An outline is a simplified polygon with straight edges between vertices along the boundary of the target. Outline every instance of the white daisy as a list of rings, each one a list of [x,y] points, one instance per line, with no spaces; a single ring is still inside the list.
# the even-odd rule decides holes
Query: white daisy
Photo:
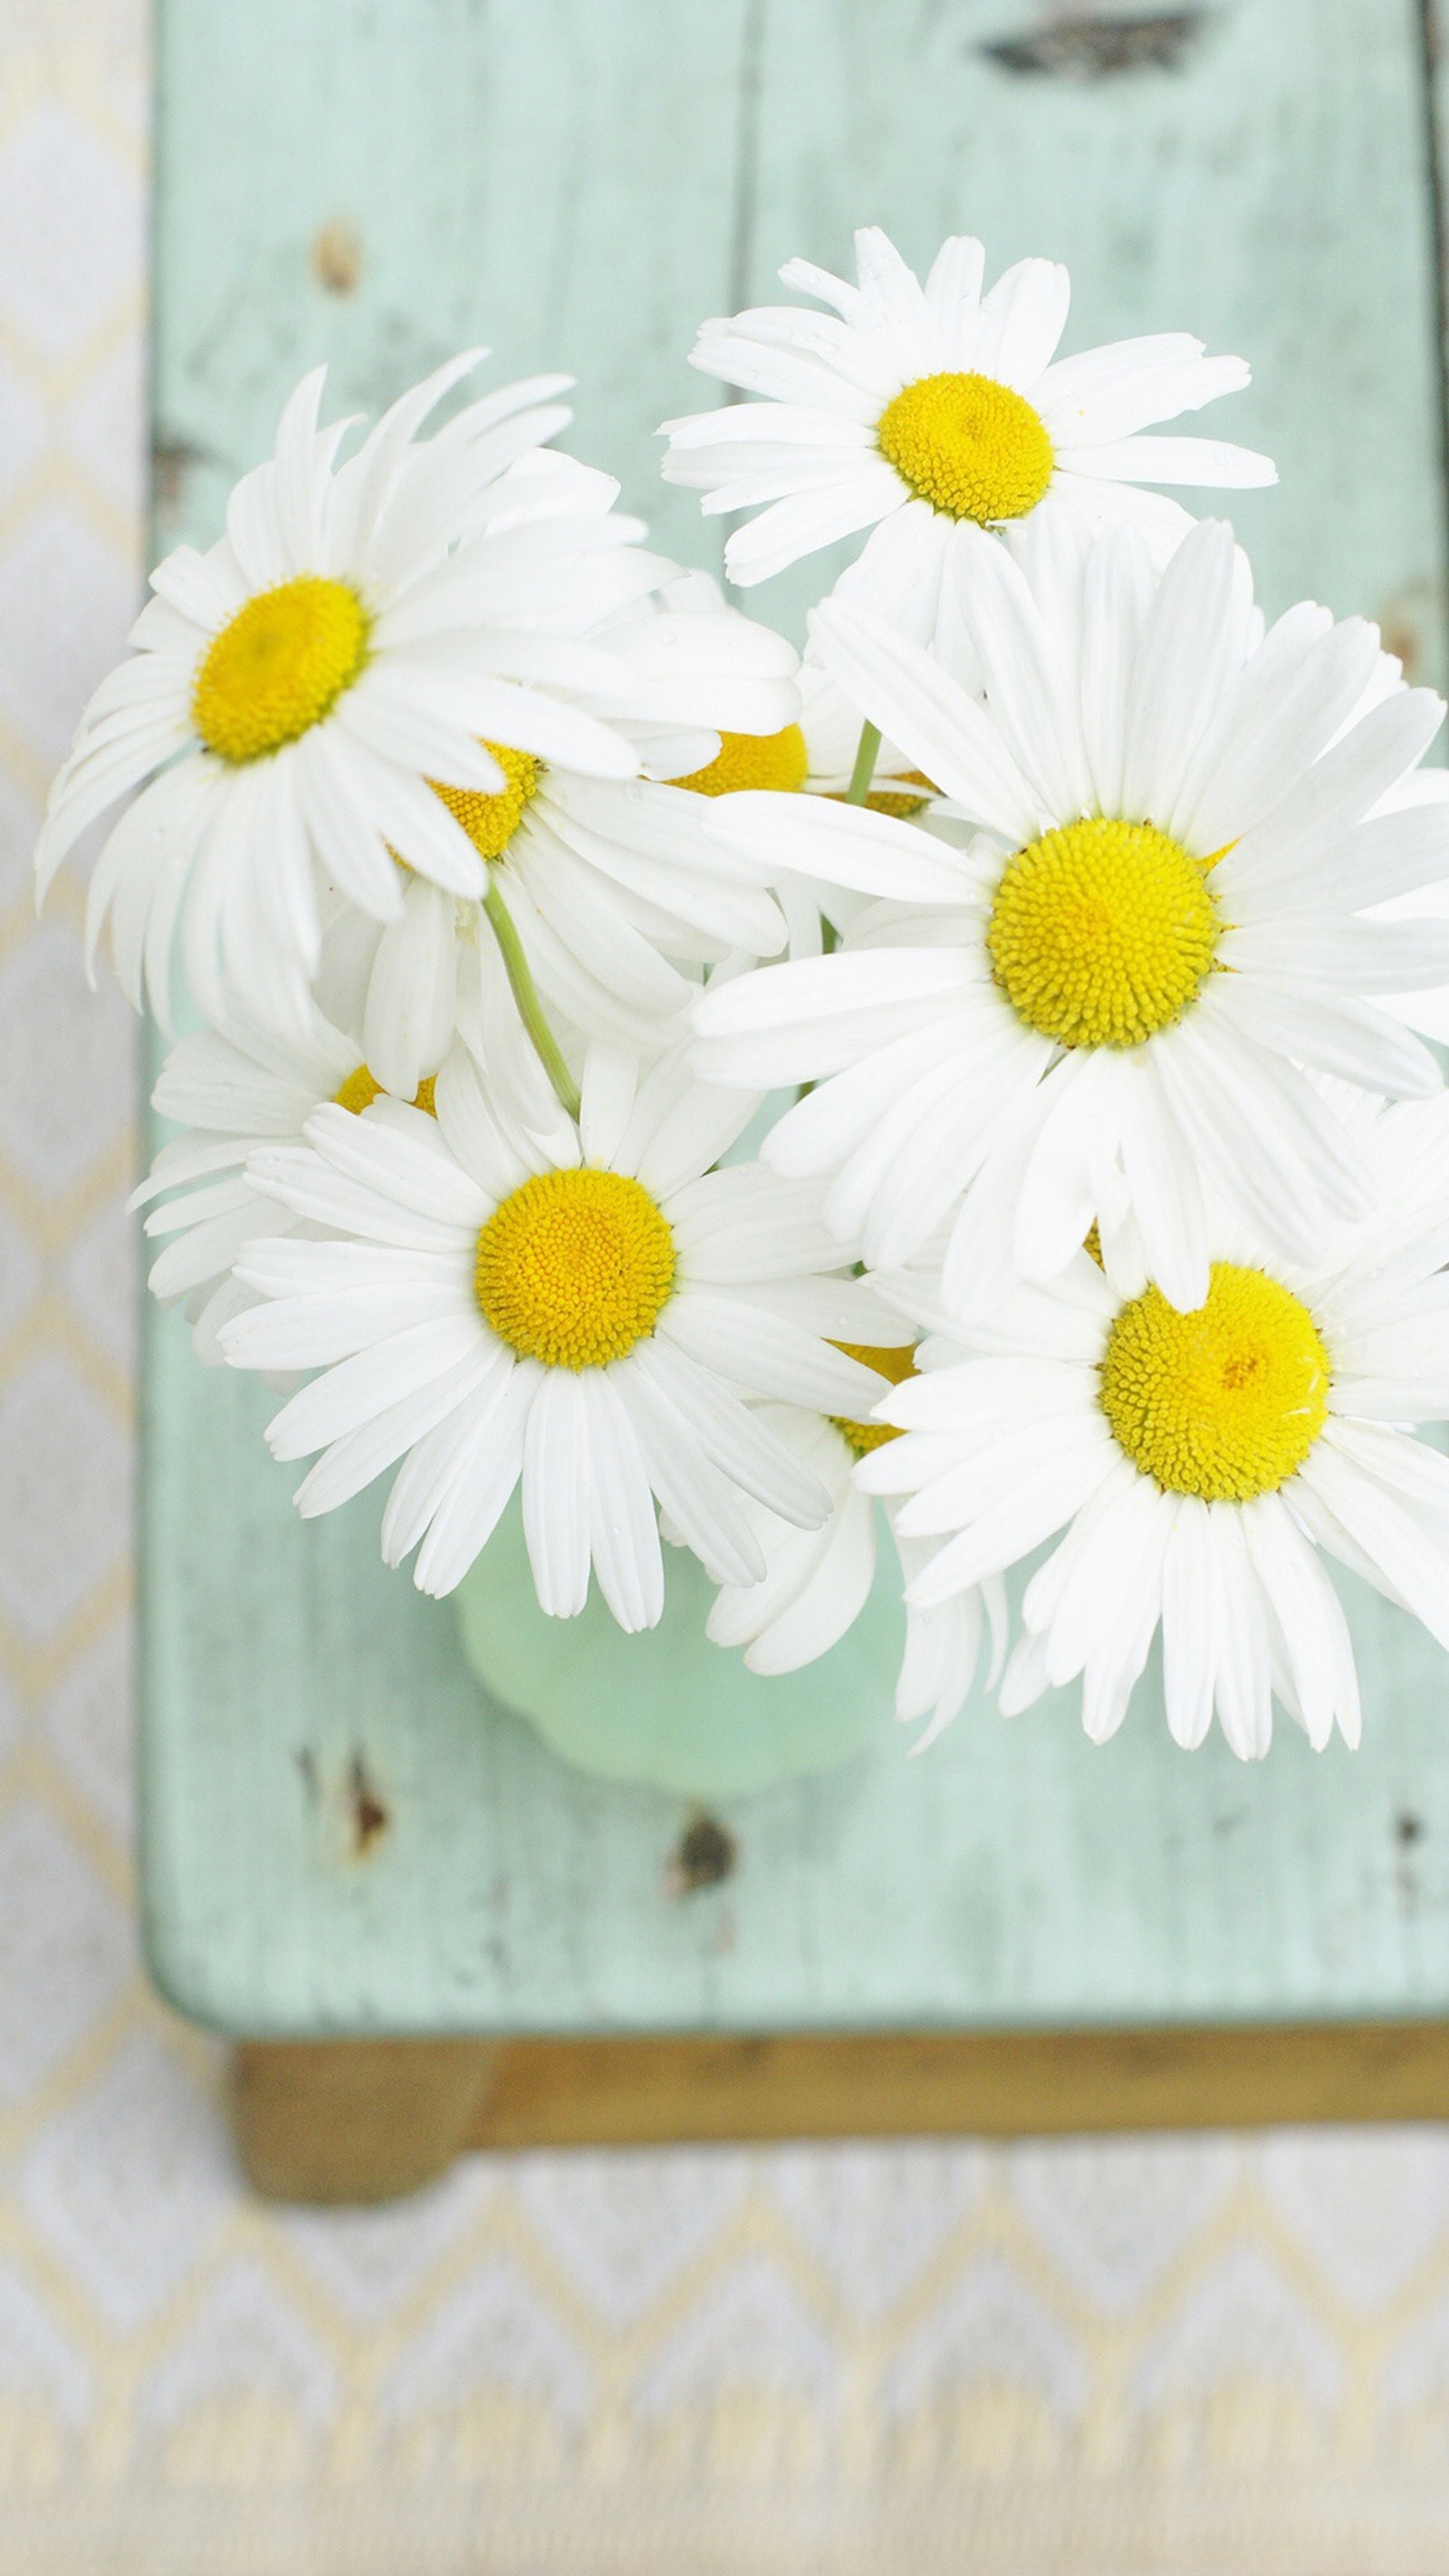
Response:
[[[328,1240],[285,1238],[250,1246],[238,1276],[269,1301],[224,1328],[226,1355],[239,1367],[323,1369],[274,1419],[268,1438],[280,1458],[323,1452],[296,1496],[304,1515],[332,1509],[402,1459],[383,1523],[383,1556],[397,1564],[421,1541],[415,1579],[425,1592],[451,1591],[483,1546],[520,1480],[525,1533],[542,1608],[566,1617],[584,1606],[592,1563],[603,1596],[625,1629],[654,1625],[664,1597],[655,1497],[716,1580],[758,1580],[764,1561],[742,1505],[748,1495],[804,1527],[826,1518],[829,1494],[749,1410],[743,1396],[786,1397],[848,1413],[875,1395],[874,1374],[832,1345],[889,1326],[889,1314],[859,1282],[842,1276],[812,1188],[783,1183],[756,1164],[709,1168],[740,1132],[749,1104],[704,1089],[668,1060],[641,1077],[621,1058],[595,1051],[585,1066],[582,1121],[559,1154],[504,1134],[461,1051],[446,1061],[435,1088],[436,1119],[382,1100],[357,1119],[325,1106],[307,1122],[307,1145],[259,1153],[250,1167],[262,1187]]]
[[[632,776],[638,755],[602,711],[619,686],[615,659],[581,637],[659,578],[636,523],[611,515],[612,490],[557,457],[531,481],[508,471],[570,417],[550,399],[566,378],[533,378],[472,403],[425,443],[413,433],[477,360],[456,359],[394,405],[349,462],[334,464],[348,422],[318,428],[323,371],[307,376],[283,412],[274,459],[243,478],[230,497],[226,537],[204,554],[182,546],[159,567],[131,640],[140,650],[96,691],[54,788],[36,859],[41,892],[83,828],[145,779],[151,782],[110,834],[90,887],[91,941],[109,914],[118,971],[133,1000],[144,982],[164,1019],[173,931],[181,914],[187,975],[208,1017],[223,1014],[226,978],[249,1009],[307,1032],[306,982],[319,950],[318,890],[328,880],[381,920],[401,910],[399,859],[447,895],[479,896],[486,878],[476,847],[428,778],[483,796],[514,793],[514,773],[483,746],[494,738],[518,746],[514,760],[563,760],[600,779]],[[550,495],[547,511],[522,506],[535,488]]]
[[[753,956],[779,952],[786,930],[759,870],[710,836],[688,772],[721,758],[724,743],[748,747],[754,784],[782,784],[799,730],[795,651],[780,638],[727,606],[707,578],[699,583],[648,557],[657,587],[589,630],[588,643],[611,657],[612,693],[591,702],[632,750],[637,778],[606,780],[565,759],[546,761],[498,740],[487,744],[508,780],[501,793],[436,788],[485,867],[482,902],[399,870],[400,907],[393,921],[335,924],[323,951],[341,946],[370,1061],[400,1093],[460,1013],[458,978],[470,950],[502,940],[515,973],[537,988],[551,1025],[650,1054],[676,1043],[702,967],[742,948]],[[553,487],[532,458],[510,478],[541,511]],[[567,483],[551,505],[572,507]]]
[[[727,540],[726,569],[735,583],[752,585],[830,542],[874,531],[846,581],[923,642],[930,636],[942,572],[962,528],[1019,523],[1051,492],[1071,498],[1100,526],[1126,520],[1166,552],[1192,523],[1181,505],[1141,485],[1251,487],[1277,480],[1270,460],[1224,442],[1138,434],[1249,383],[1243,360],[1211,357],[1187,334],[1163,334],[1093,349],[1054,363],[1070,300],[1066,268],[1039,258],[1018,263],[983,297],[984,248],[972,238],[949,238],[922,286],[883,233],[870,227],[856,234],[857,286],[797,259],[780,270],[782,282],[832,307],[830,312],[768,307],[704,324],[690,362],[704,372],[765,399],[666,423],[665,479],[703,492],[706,513],[758,512]]]
[[[706,1626],[709,1637],[722,1647],[742,1647],[747,1667],[766,1676],[791,1672],[825,1655],[853,1625],[872,1591],[878,1560],[878,1506],[854,1478],[857,1461],[899,1434],[879,1423],[783,1405],[764,1405],[759,1416],[826,1487],[831,1501],[830,1517],[816,1530],[802,1530],[755,1503],[745,1506],[766,1563],[763,1581],[721,1586]],[[991,1580],[929,1609],[907,1606],[905,1647],[894,1712],[899,1721],[930,1720],[912,1751],[921,1751],[959,1711],[975,1676],[985,1622],[989,1622],[993,1647],[990,1679],[997,1678],[1005,1644],[1004,1592],[998,1580]],[[895,1385],[914,1372],[911,1346],[851,1346],[850,1353]],[[895,1551],[907,1580],[923,1569],[932,1551],[917,1541],[895,1537]]]
[[[897,1496],[901,1531],[938,1549],[908,1596],[924,1607],[949,1599],[1066,1533],[1025,1587],[1024,1636],[1008,1668],[1002,1706],[1013,1710],[1080,1676],[1086,1731],[1100,1741],[1118,1727],[1160,1626],[1167,1721],[1179,1744],[1199,1744],[1216,1712],[1232,1748],[1245,1758],[1267,1751],[1274,1696],[1321,1747],[1337,1725],[1350,1744],[1360,1732],[1358,1681],[1344,1612],[1316,1548],[1362,1575],[1449,1646],[1449,1460],[1401,1427],[1449,1417],[1449,1100],[1369,1111],[1365,1136],[1382,1192],[1371,1216],[1315,1268],[1268,1256],[1230,1217],[1214,1214],[1211,1286],[1201,1307],[1184,1314],[1169,1304],[1130,1253],[1102,1269],[1082,1250],[1048,1288],[1023,1288],[996,1313],[921,1346],[921,1380],[894,1391],[878,1410],[907,1434],[861,1463],[860,1482]]]
[[[302,1142],[307,1119],[328,1101],[358,1115],[383,1089],[351,1037],[315,1007],[305,1041],[249,1023],[234,1010],[223,1029],[190,1033],[170,1049],[151,1096],[157,1114],[185,1130],[159,1147],[147,1180],[132,1196],[133,1209],[163,1198],[144,1221],[147,1237],[168,1239],[149,1272],[148,1285],[163,1304],[185,1297],[199,1357],[215,1365],[223,1356],[216,1335],[221,1324],[256,1301],[232,1274],[244,1246],[257,1237],[291,1230],[293,1221],[280,1203],[265,1201],[245,1172],[249,1157],[267,1145]],[[409,1096],[413,1105],[431,1113],[435,1079],[428,1073]]]
[[[832,1176],[828,1215],[876,1267],[896,1267],[954,1214],[945,1256],[945,1302],[955,1312],[992,1302],[1015,1273],[1046,1280],[1065,1266],[1095,1220],[1106,1238],[1130,1216],[1142,1232],[1153,1277],[1178,1306],[1202,1303],[1209,1259],[1200,1173],[1287,1258],[1313,1259],[1334,1224],[1364,1211],[1372,1184],[1364,1153],[1304,1066],[1389,1095],[1436,1089],[1440,1073],[1426,1048],[1368,997],[1445,983],[1449,946],[1443,925],[1372,920],[1371,907],[1449,874],[1449,805],[1422,801],[1414,768],[1444,714],[1433,692],[1405,688],[1371,626],[1302,604],[1261,637],[1246,563],[1223,526],[1197,528],[1160,572],[1130,529],[1092,538],[1075,512],[1042,513],[1020,551],[967,531],[951,588],[960,669],[985,675],[985,700],[870,614],[836,601],[816,614],[815,645],[837,677],[978,830],[965,849],[844,804],[765,796],[733,799],[715,826],[772,869],[791,867],[877,897],[835,956],[762,969],[698,1003],[696,1066],[706,1080],[817,1085],[772,1131],[766,1156],[782,1174]]]

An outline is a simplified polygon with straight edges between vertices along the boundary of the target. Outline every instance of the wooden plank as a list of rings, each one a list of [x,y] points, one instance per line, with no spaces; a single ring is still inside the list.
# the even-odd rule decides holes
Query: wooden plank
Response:
[[[715,557],[713,525],[653,474],[658,420],[712,398],[684,361],[698,318],[772,296],[778,264],[795,251],[841,267],[854,223],[880,220],[918,261],[951,229],[982,232],[994,266],[1041,250],[1069,259],[1075,288],[1070,345],[1171,326],[1252,356],[1256,386],[1203,424],[1271,449],[1283,468],[1279,492],[1238,496],[1233,511],[1273,607],[1305,594],[1382,619],[1428,671],[1444,671],[1439,446],[1420,11],[1413,0],[1241,0],[1180,10],[1180,38],[1112,53],[1112,11],[1083,12],[1076,47],[1041,42],[1041,11],[1018,0],[950,0],[911,19],[853,0],[513,0],[414,0],[392,11],[356,0],[160,0],[156,177],[155,389],[159,540],[214,534],[229,481],[268,447],[279,400],[305,366],[328,360],[337,404],[373,407],[461,344],[486,339],[502,373],[559,365],[579,372],[577,451],[610,467],[665,544],[694,562]],[[764,613],[791,619],[822,579],[815,570],[757,592]]]
[[[1449,2113],[1449,2025],[1433,2022],[995,2034],[939,2033],[507,2042],[496,2050],[479,2090],[467,2140],[475,2148],[514,2149],[544,2145],[625,2145],[843,2137],[1014,2136],[1100,2131],[1360,2121],[1442,2121]]]
[[[577,451],[621,476],[628,505],[645,508],[663,538],[701,561],[719,554],[691,495],[665,492],[655,472],[657,422],[695,387],[682,360],[702,311],[731,302],[739,260],[741,108],[751,57],[752,0],[688,0],[680,11],[629,0],[506,0],[485,10],[470,0],[246,0],[163,0],[159,13],[154,346],[158,541],[215,534],[230,481],[270,447],[279,401],[306,368],[327,361],[333,409],[375,409],[461,347],[484,342],[496,354],[490,380],[561,367],[579,375]]]
[[[1246,0],[1194,15],[1176,63],[1070,81],[1002,58],[1043,44],[1045,21],[1013,0],[950,0],[907,21],[849,0],[605,1],[583,14],[556,0],[424,0],[386,11],[365,0],[163,0],[157,330],[164,533],[212,534],[224,481],[260,449],[289,380],[319,353],[335,360],[338,400],[376,402],[461,339],[490,336],[505,370],[563,359],[586,375],[579,445],[618,465],[641,496],[649,427],[700,395],[682,360],[694,317],[766,286],[787,249],[840,261],[850,219],[880,218],[920,257],[949,223],[983,230],[999,259],[1031,247],[1066,250],[1079,280],[1073,339],[1173,322],[1253,353],[1259,385],[1222,426],[1277,448],[1288,480],[1242,508],[1272,605],[1301,588],[1394,617],[1438,669],[1439,439],[1417,12],[1404,0]],[[448,1614],[377,1563],[377,1496],[303,1529],[260,1442],[264,1391],[196,1367],[176,1318],[147,1323],[143,1521],[144,1878],[148,1944],[159,1980],[184,2011],[245,2034],[759,2031],[1425,2016],[1449,2009],[1449,1772],[1444,1657],[1380,1602],[1353,1597],[1369,1710],[1366,1751],[1312,1757],[1297,1738],[1245,1773],[1219,1745],[1182,1757],[1147,1700],[1113,1746],[1086,1746],[1066,1697],[1010,1724],[978,1706],[918,1765],[882,1718],[879,1751],[824,1781],[776,1789],[729,1812],[736,1862],[721,1883],[686,1898],[669,1863],[689,1819],[680,1802],[572,1776],[468,1682]],[[664,502],[672,542],[703,555],[687,495]]]
[[[936,2032],[581,2040],[248,2042],[234,2051],[229,2102],[240,2156],[252,2185],[268,2199],[330,2203],[381,2201],[412,2190],[443,2173],[460,2151],[587,2145],[627,2146],[841,2137],[994,2136],[1295,2123],[1442,2120],[1449,2114],[1449,2023],[1431,2022],[990,2034]]]
[[[147,1392],[144,1893],[149,1945],[159,1978],[183,2011],[246,2034],[359,2029],[502,2031],[1032,2022],[1433,2012],[1449,2005],[1449,1764],[1443,1658],[1408,1622],[1359,1591],[1352,1608],[1370,1699],[1367,1749],[1314,1755],[1287,1729],[1267,1765],[1244,1770],[1219,1742],[1182,1756],[1149,1701],[1107,1749],[1086,1743],[1066,1693],[1016,1722],[974,1706],[924,1762],[909,1762],[884,1716],[880,1752],[817,1781],[785,1785],[725,1810],[735,1849],[730,1875],[688,1897],[672,1893],[671,1857],[689,1819],[681,1801],[568,1773],[521,1723],[483,1705],[460,1660],[449,1613],[379,1571],[369,1502],[300,1529],[259,1441],[270,1398],[253,1383],[198,1371],[173,1318]]]

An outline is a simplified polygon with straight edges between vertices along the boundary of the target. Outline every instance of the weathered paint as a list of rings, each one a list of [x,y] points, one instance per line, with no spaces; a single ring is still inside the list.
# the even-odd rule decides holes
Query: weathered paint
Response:
[[[265,449],[281,397],[304,367],[326,356],[337,407],[375,406],[461,343],[488,340],[501,373],[564,364],[581,377],[576,451],[609,465],[678,554],[714,561],[716,534],[651,475],[657,420],[711,399],[684,361],[696,318],[770,296],[773,269],[792,250],[840,265],[854,220],[882,220],[917,259],[949,228],[983,232],[995,267],[1031,249],[1067,256],[1077,285],[1069,344],[1171,326],[1252,356],[1256,387],[1202,425],[1274,450],[1285,484],[1236,511],[1270,610],[1305,592],[1379,617],[1426,677],[1443,674],[1441,440],[1419,13],[1407,0],[1239,0],[1128,21],[957,0],[907,12],[842,0],[407,0],[162,0],[156,331],[159,538],[212,536],[227,482]],[[182,2007],[233,2031],[454,2030],[1134,2021],[1449,2011],[1449,1661],[1382,1604],[1354,1595],[1368,1700],[1366,1750],[1314,1758],[1288,1728],[1263,1767],[1173,1749],[1148,1698],[1110,1748],[1089,1748],[1061,1700],[1008,1724],[982,1705],[919,1763],[883,1717],[881,1750],[829,1779],[771,1790],[726,1811],[731,1864],[703,1881],[677,1860],[689,1817],[676,1801],[575,1776],[468,1683],[449,1614],[377,1562],[378,1495],[304,1528],[259,1438],[269,1401],[256,1385],[200,1371],[177,1318],[148,1323],[143,1541],[145,1906],[155,1972]],[[756,593],[762,613],[795,622],[823,567]]]

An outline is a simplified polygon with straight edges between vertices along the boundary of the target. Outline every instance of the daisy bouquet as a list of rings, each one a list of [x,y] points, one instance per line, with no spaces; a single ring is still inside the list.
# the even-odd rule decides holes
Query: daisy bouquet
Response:
[[[187,1302],[201,1359],[286,1381],[267,1436],[310,1516],[389,1476],[381,1553],[433,1595],[467,1588],[513,1527],[543,1616],[567,1622],[599,1602],[626,1633],[658,1626],[675,1565],[692,1563],[712,1651],[776,1678],[832,1655],[882,1588],[905,1610],[895,1711],[932,1737],[984,1676],[1010,1710],[1077,1683],[1087,1732],[1112,1734],[1159,1638],[1167,1725],[1189,1747],[1218,1720],[1239,1755],[1267,1749],[1275,1700],[1318,1744],[1359,1734],[1358,1678],[1333,1567],[1365,1578],[1449,1645],[1449,1462],[1420,1429],[1449,1417],[1449,1107],[1430,1040],[1449,1038],[1449,807],[1445,772],[1420,765],[1444,714],[1359,621],[1304,602],[1266,626],[1233,533],[1168,494],[1271,483],[1266,458],[1161,426],[1247,384],[1245,364],[1171,333],[1062,356],[1067,273],[1028,259],[986,288],[981,244],[952,238],[919,282],[881,232],[860,233],[854,283],[793,260],[781,274],[800,301],[704,324],[692,363],[746,398],[667,424],[664,474],[734,521],[724,565],[741,589],[842,538],[859,549],[810,618],[805,659],[700,574],[653,554],[611,480],[553,447],[569,417],[557,375],[463,399],[479,354],[446,365],[365,433],[322,420],[319,372],[286,405],[272,458],[237,484],[220,541],[159,565],[126,662],[96,691],[54,789],[37,859],[41,890],[88,827],[120,805],[90,879],[88,938],[171,1037],[154,1104],[175,1129],[142,1188],[158,1297]]]

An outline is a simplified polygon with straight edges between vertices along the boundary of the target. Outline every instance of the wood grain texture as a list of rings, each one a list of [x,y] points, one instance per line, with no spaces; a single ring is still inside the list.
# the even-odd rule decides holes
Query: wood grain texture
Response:
[[[439,2177],[460,2151],[872,2137],[1031,2135],[1291,2123],[1442,2120],[1449,2116],[1449,2022],[994,2033],[931,2032],[482,2041],[349,2040],[246,2042],[232,2052],[230,2106],[239,2155],[253,2188],[271,2200],[336,2204],[386,2201]]]
[[[1276,449],[1286,481],[1240,508],[1270,607],[1303,590],[1383,616],[1425,671],[1442,670],[1440,433],[1419,19],[1407,0],[1237,0],[1201,14],[1175,59],[1073,78],[1012,63],[1044,22],[1016,0],[952,0],[908,17],[847,0],[499,0],[487,10],[463,0],[163,0],[156,337],[160,536],[214,534],[226,480],[264,449],[281,396],[306,363],[331,357],[336,402],[376,404],[460,341],[490,339],[502,371],[561,361],[581,373],[578,448],[613,465],[682,553],[709,556],[690,496],[654,493],[646,465],[653,422],[702,398],[683,360],[696,317],[765,294],[787,250],[841,263],[851,220],[881,219],[918,258],[953,224],[983,231],[997,262],[1034,248],[1068,255],[1078,286],[1070,341],[1172,324],[1252,353],[1258,383],[1220,427]],[[155,1974],[181,2009],[234,2033],[585,2033],[1030,2027],[1431,2015],[1449,2007],[1449,1664],[1406,1621],[1359,1593],[1351,1608],[1365,1671],[1367,1748],[1314,1758],[1296,1736],[1246,1772],[1217,1744],[1183,1757],[1146,1701],[1111,1747],[1088,1747],[1066,1695],[1011,1723],[975,1706],[923,1763],[908,1762],[883,1712],[878,1748],[825,1782],[773,1790],[730,1809],[731,1872],[691,1895],[672,1861],[689,1818],[678,1802],[573,1776],[467,1681],[448,1613],[378,1564],[376,1493],[304,1528],[259,1437],[271,1401],[256,1385],[199,1370],[176,1318],[147,1323],[142,1574],[145,1923]],[[759,595],[765,613],[802,596],[790,580]]]
[[[1449,2025],[1438,2023],[983,2034],[937,2032],[632,2040],[514,2041],[500,2044],[479,2087],[467,2141],[478,2148],[909,2136],[1001,2136],[1297,2123],[1442,2120],[1449,2115]]]

